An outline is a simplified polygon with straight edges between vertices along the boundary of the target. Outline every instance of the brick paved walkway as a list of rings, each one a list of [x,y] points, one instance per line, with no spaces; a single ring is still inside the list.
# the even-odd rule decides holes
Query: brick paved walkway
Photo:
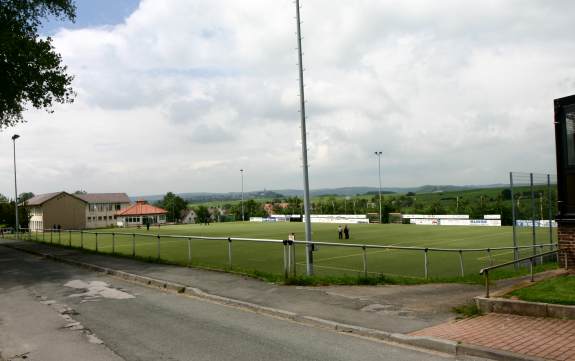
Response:
[[[429,336],[483,346],[553,360],[563,361],[568,360],[575,360],[575,320],[564,320],[548,318],[540,318],[491,313],[486,315],[438,325],[412,333],[412,335]]]

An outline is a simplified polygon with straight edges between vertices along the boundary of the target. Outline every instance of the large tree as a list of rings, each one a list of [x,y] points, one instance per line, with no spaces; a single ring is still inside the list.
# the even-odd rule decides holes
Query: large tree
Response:
[[[183,210],[187,209],[187,202],[179,196],[169,191],[158,204],[159,206],[163,208],[168,212],[167,217],[168,221],[175,222],[180,222],[180,216]]]
[[[72,102],[74,95],[71,85],[73,77],[67,74],[67,67],[62,64],[61,56],[55,51],[50,37],[44,38],[37,32],[42,20],[51,16],[56,18],[74,20],[76,8],[72,0],[0,0],[0,129],[12,126],[23,121],[22,113],[30,104],[33,108],[51,110],[53,103],[67,103]]]
[[[34,193],[30,192],[24,192],[19,195],[18,198],[19,203],[23,203],[32,198],[35,196]]]

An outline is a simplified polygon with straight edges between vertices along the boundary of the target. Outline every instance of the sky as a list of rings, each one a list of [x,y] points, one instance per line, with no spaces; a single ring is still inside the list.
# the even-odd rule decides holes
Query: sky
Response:
[[[75,103],[55,106],[52,114],[39,110],[25,111],[27,123],[0,132],[0,194],[13,195],[12,134],[17,133],[18,190],[39,193],[58,191],[125,192],[131,195],[160,194],[168,192],[237,192],[241,187],[240,169],[244,169],[244,190],[302,188],[302,179],[295,10],[292,0],[182,0],[100,1],[80,0],[76,24],[48,21],[42,31],[51,37],[74,79]],[[381,151],[383,187],[414,186],[428,184],[481,184],[506,183],[509,171],[555,173],[553,99],[575,94],[575,44],[572,39],[575,2],[534,0],[483,1],[451,0],[303,0],[301,8],[305,74],[310,187],[378,186],[377,158],[373,151]]]

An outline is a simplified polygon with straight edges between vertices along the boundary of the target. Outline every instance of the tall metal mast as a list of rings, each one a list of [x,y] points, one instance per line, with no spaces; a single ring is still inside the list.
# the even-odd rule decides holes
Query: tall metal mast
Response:
[[[303,168],[304,198],[304,215],[306,243],[306,271],[309,276],[313,275],[313,250],[311,224],[310,211],[309,181],[308,172],[307,145],[306,123],[305,102],[303,71],[302,40],[301,33],[300,8],[300,4],[299,0],[295,0],[296,8],[297,33],[298,53],[299,77],[300,103],[301,129],[302,156]]]

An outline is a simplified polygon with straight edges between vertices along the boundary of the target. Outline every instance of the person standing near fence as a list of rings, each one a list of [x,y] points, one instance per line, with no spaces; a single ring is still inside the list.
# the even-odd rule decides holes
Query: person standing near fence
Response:
[[[338,225],[338,237],[339,239],[343,239],[343,231],[341,225]]]
[[[346,224],[343,230],[343,231],[345,235],[345,239],[349,239],[350,237],[350,230],[348,226]]]

